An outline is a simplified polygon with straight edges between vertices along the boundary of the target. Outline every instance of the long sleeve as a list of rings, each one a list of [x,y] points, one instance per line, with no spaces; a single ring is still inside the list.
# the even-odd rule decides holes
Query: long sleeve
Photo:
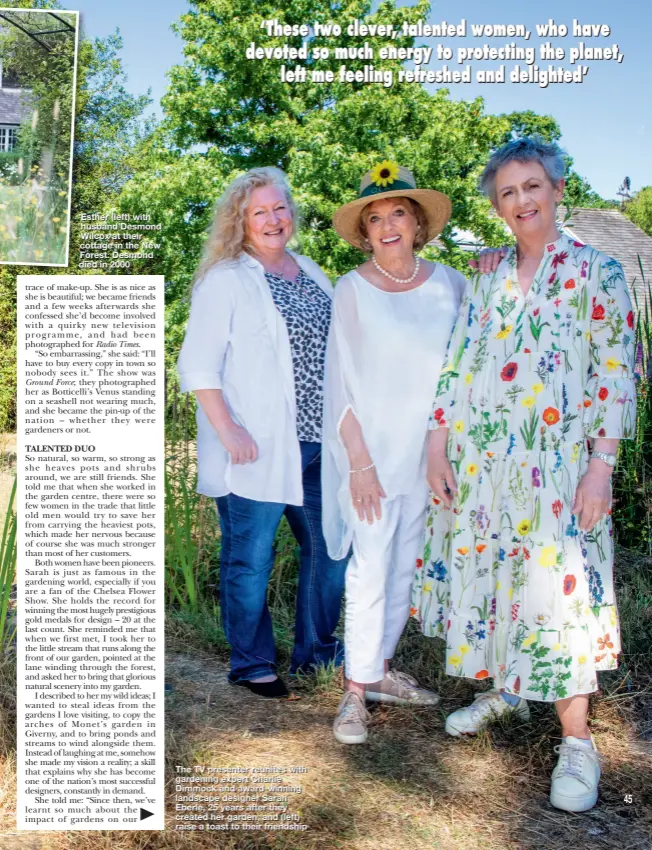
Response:
[[[348,410],[356,411],[356,381],[351,346],[357,320],[357,308],[355,294],[348,281],[342,279],[336,286],[325,362],[323,439],[322,450],[322,521],[324,536],[330,557],[336,560],[347,556],[351,543],[352,535],[352,516],[349,491],[349,469],[348,458],[339,431],[342,420]]]
[[[354,290],[343,280],[336,290],[334,301],[325,362],[324,409],[324,439],[336,439],[341,443],[340,426],[345,415],[349,409],[355,414],[356,382],[351,343],[355,339],[358,320]]]
[[[635,351],[634,314],[623,270],[619,263],[609,258],[601,257],[595,276],[595,283],[591,288],[592,295],[590,329],[590,361],[589,376],[585,388],[585,405],[588,409],[585,424],[585,436],[626,439],[634,437],[636,421],[636,391],[634,377]]]
[[[449,427],[454,417],[454,409],[460,375],[460,367],[464,353],[469,343],[469,328],[472,322],[472,296],[477,287],[477,276],[466,286],[459,313],[449,342],[445,360],[440,375],[436,392],[436,396],[428,425],[429,430],[437,430],[441,427]]]
[[[233,309],[233,298],[228,282],[228,272],[218,269],[212,269],[195,287],[192,296],[191,308],[185,336],[177,364],[182,392],[204,389],[222,389],[223,367],[229,340]]]

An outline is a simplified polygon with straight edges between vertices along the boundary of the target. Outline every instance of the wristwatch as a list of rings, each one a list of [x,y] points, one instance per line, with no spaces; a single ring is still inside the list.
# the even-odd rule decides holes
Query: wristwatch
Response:
[[[617,455],[613,454],[605,453],[597,451],[593,451],[590,458],[596,458],[602,461],[610,467],[615,467],[617,459]]]

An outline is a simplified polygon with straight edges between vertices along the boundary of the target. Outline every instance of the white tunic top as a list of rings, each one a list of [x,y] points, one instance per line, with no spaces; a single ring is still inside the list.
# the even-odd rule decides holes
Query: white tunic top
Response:
[[[258,448],[258,458],[254,463],[233,464],[200,405],[197,409],[198,492],[215,498],[231,493],[254,500],[296,505],[303,504],[301,458],[296,426],[296,405],[293,369],[287,326],[275,305],[261,264],[244,252],[238,259],[215,264],[195,286],[186,334],[178,362],[181,390],[220,389],[233,419],[250,433]],[[332,298],[332,285],[319,266],[307,257],[292,254],[299,266]]]
[[[351,408],[360,424],[364,439],[388,499],[410,493],[419,479],[425,476],[425,445],[431,408],[447,346],[466,284],[464,276],[455,270],[437,263],[431,276],[420,286],[406,292],[387,292],[370,283],[355,271],[345,274],[336,284],[331,327],[327,351],[324,396],[324,433],[322,466],[323,526],[329,554],[333,558],[345,557],[351,544],[353,513],[349,484],[349,461],[339,434],[339,427],[346,412]]]

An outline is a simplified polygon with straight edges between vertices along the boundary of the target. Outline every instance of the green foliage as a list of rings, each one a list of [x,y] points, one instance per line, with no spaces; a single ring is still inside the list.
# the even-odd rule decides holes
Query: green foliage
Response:
[[[33,109],[21,133],[20,146],[25,150],[30,149],[32,162],[40,161],[43,170],[58,175],[65,184],[68,178],[72,129],[71,125],[74,89],[74,62],[76,37],[74,32],[67,30],[46,37],[50,50],[41,47],[25,33],[13,26],[7,26],[0,35],[0,53],[2,57],[4,70],[16,73],[22,87],[30,90]],[[23,12],[22,17],[30,29],[52,30],[52,17],[41,11]],[[65,21],[74,26],[75,16],[62,12],[58,12]]]
[[[624,213],[632,222],[649,235],[652,236],[652,185],[641,189],[625,207]]]
[[[13,641],[16,629],[15,620],[9,616],[9,608],[12,590],[16,576],[17,542],[17,529],[16,516],[13,509],[16,492],[16,481],[15,478],[6,514],[4,518],[0,540],[0,648],[4,648]]]
[[[137,147],[150,130],[150,124],[142,119],[142,113],[150,102],[149,96],[133,96],[127,92],[119,54],[121,39],[115,35],[103,40],[81,41],[79,47],[76,106],[76,133],[75,137],[69,266],[61,269],[26,266],[0,266],[0,430],[15,430],[16,360],[16,274],[82,274],[88,272],[79,269],[79,227],[74,220],[79,213],[97,212],[115,203],[120,187],[133,172]],[[55,3],[41,3],[39,7],[59,8]],[[49,212],[48,221],[59,217],[54,210]],[[61,200],[57,191],[57,203]]]
[[[68,193],[62,182],[50,180],[48,184],[42,183],[35,179],[12,187],[0,180],[0,259],[4,262],[39,263],[51,263],[64,264],[66,256],[67,233]]]
[[[618,202],[611,200],[605,200],[591,188],[587,181],[575,172],[569,164],[566,179],[566,184],[564,194],[563,203],[571,208],[594,208],[605,209],[618,207]]]
[[[185,322],[187,311],[183,301],[197,266],[204,235],[209,223],[213,205],[225,186],[224,172],[231,174],[231,166],[219,150],[212,148],[203,153],[192,151],[183,154],[173,149],[166,148],[159,132],[139,149],[139,170],[124,187],[118,202],[121,211],[135,214],[150,213],[153,222],[162,224],[162,231],[156,235],[162,247],[153,260],[134,261],[134,273],[151,273],[164,274],[167,282],[166,297],[172,308],[166,331],[166,345],[173,338],[180,344],[181,337],[176,328]]]
[[[0,433],[11,431],[15,430],[16,414],[16,291],[15,276],[8,272],[6,267],[0,267]]]
[[[0,162],[0,260],[27,263],[64,263],[68,229],[68,186],[69,178],[76,33],[74,29],[75,19],[73,15],[61,13],[69,26],[65,27],[58,23],[53,33],[52,19],[43,11],[24,11],[19,18],[28,30],[50,30],[43,38],[47,46],[37,43],[19,28],[7,24],[0,32],[0,52],[4,73],[15,73],[23,90],[24,106],[28,113],[19,132],[17,150],[2,154]]]
[[[636,374],[638,383],[637,390],[637,432],[634,440],[622,441],[620,445],[619,463],[614,476],[614,501],[613,514],[616,530],[616,538],[622,547],[652,556],[652,323],[652,290],[648,283],[645,304],[639,304],[636,332],[637,359]],[[645,275],[641,268],[644,283]]]
[[[195,452],[191,450],[189,428],[192,416],[188,395],[180,396],[175,392],[171,398],[167,426],[165,482],[165,570],[167,606],[196,617],[209,602],[214,581],[215,568],[219,558],[219,549],[214,531],[215,519],[215,502],[196,493],[197,472]]]
[[[553,117],[540,115],[530,110],[519,112],[513,112],[504,116],[509,121],[509,128],[499,144],[507,143],[515,136],[524,136],[539,135],[547,142],[558,142],[561,137],[561,131],[559,125]]]
[[[151,103],[150,95],[133,95],[126,90],[126,78],[120,59],[123,39],[117,32],[104,39],[97,39],[93,42],[83,41],[80,45],[74,163],[75,202],[77,207],[99,210],[112,201],[123,185],[134,173],[139,145],[152,131],[152,119],[143,119],[143,113]]]
[[[174,477],[174,482],[178,484],[178,490],[174,485],[170,473],[166,468],[165,483],[166,537],[166,587],[168,594],[168,604],[177,605],[181,608],[196,612],[198,604],[198,586],[195,567],[198,562],[197,549],[193,537],[193,530],[199,499],[186,476]]]
[[[303,216],[298,248],[316,260],[333,279],[361,262],[361,254],[339,238],[330,225],[335,208],[356,197],[361,176],[381,159],[390,158],[412,169],[419,185],[437,188],[452,197],[453,217],[442,236],[442,248],[425,253],[466,271],[468,258],[450,239],[455,228],[471,231],[487,245],[502,245],[506,239],[501,221],[489,215],[490,203],[477,191],[477,179],[492,149],[518,133],[538,133],[549,139],[559,138],[560,130],[554,118],[529,111],[498,116],[486,115],[481,97],[471,102],[452,101],[444,88],[431,93],[419,85],[385,87],[337,82],[340,61],[333,57],[320,63],[320,67],[336,71],[336,83],[289,85],[279,80],[279,63],[245,60],[243,48],[253,41],[273,47],[286,42],[300,48],[302,39],[268,38],[260,28],[261,20],[277,18],[287,24],[336,22],[343,28],[340,47],[356,43],[346,35],[347,25],[356,19],[400,25],[427,17],[430,8],[425,0],[409,8],[388,0],[375,9],[371,0],[301,0],[297,4],[276,0],[190,0],[190,11],[181,18],[176,28],[184,42],[185,63],[169,70],[169,89],[162,101],[165,119],[139,151],[139,167],[120,193],[120,210],[136,213],[148,212],[161,227],[162,249],[153,260],[138,262],[133,271],[164,273],[167,283],[166,361],[172,370],[188,313],[187,290],[197,266],[215,200],[237,173],[255,166],[276,165],[287,172]],[[375,68],[397,71],[403,66],[396,60],[375,60]],[[414,39],[399,37],[394,43],[402,48],[413,45]],[[310,38],[308,49],[327,44],[322,38]],[[353,70],[364,67],[363,59],[346,63]],[[377,49],[385,40],[371,37],[366,40]],[[309,74],[315,62],[307,59]]]
[[[21,156],[20,150],[14,150],[12,151],[0,151],[0,180],[7,181],[14,180],[18,170],[18,162]]]

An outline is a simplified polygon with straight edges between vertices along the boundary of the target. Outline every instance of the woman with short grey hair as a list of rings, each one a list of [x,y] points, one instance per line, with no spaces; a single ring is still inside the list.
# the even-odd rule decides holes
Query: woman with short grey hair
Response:
[[[555,144],[547,143],[537,136],[516,139],[495,151],[490,158],[481,175],[479,182],[479,188],[491,201],[495,207],[497,201],[496,188],[496,177],[500,168],[511,162],[539,162],[552,185],[556,186],[564,177],[566,167],[561,149]]]
[[[495,152],[481,176],[481,185],[517,240],[494,274],[477,274],[467,289],[440,378],[430,424],[427,477],[432,491],[424,556],[416,572],[414,607],[424,633],[446,639],[446,670],[450,675],[493,681],[496,689],[480,693],[472,704],[448,715],[445,731],[456,737],[475,734],[495,718],[509,713],[528,718],[528,700],[554,702],[563,728],[559,759],[552,776],[550,803],[567,811],[584,811],[596,803],[600,767],[587,722],[589,695],[597,690],[597,671],[616,668],[620,639],[613,581],[613,545],[610,512],[611,481],[619,440],[633,438],[635,426],[634,342],[632,306],[621,266],[615,260],[557,231],[556,206],[563,198],[563,159],[558,146],[535,139],[517,139]]]

